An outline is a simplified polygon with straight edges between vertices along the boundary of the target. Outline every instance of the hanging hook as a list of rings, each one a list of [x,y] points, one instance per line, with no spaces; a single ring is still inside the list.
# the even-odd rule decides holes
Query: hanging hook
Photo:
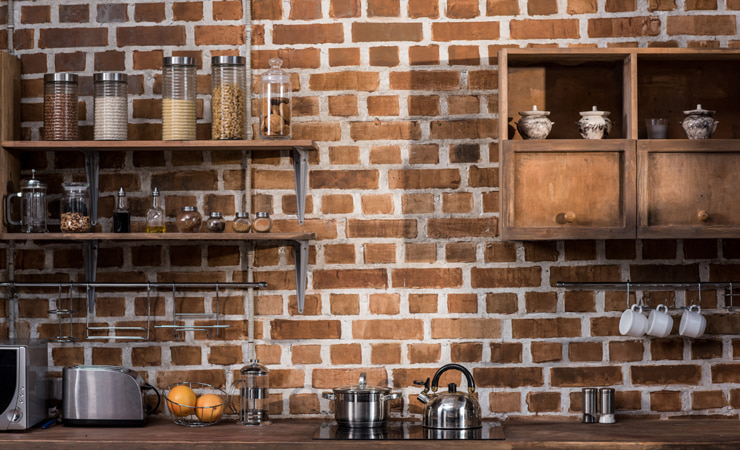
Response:
[[[627,281],[626,285],[627,289],[627,309],[631,308],[630,307],[630,281]]]
[[[698,297],[699,307],[701,307],[702,299],[702,290],[701,283],[699,280],[698,285],[698,290],[699,288]]]

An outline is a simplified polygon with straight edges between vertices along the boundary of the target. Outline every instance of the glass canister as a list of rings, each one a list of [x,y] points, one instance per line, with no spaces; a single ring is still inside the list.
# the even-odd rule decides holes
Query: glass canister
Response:
[[[128,92],[127,75],[123,73],[106,72],[94,74],[94,140],[127,140],[128,134]]]
[[[252,227],[255,232],[262,233],[267,233],[272,229],[273,223],[272,219],[270,217],[268,212],[258,212],[252,224]]]
[[[202,224],[202,216],[197,210],[195,206],[183,206],[180,213],[177,218],[177,227],[180,232],[185,233],[195,233],[199,232]]]
[[[59,140],[78,140],[78,75],[69,73],[52,73],[44,75],[44,140],[48,141]]]
[[[240,422],[244,425],[265,425],[270,424],[269,417],[269,369],[260,364],[258,360],[254,359],[249,361],[249,364],[240,369],[240,378],[235,380],[231,387],[230,396],[230,402],[233,410],[238,413]]]
[[[234,232],[243,233],[249,232],[251,228],[251,223],[249,218],[249,214],[246,212],[238,212],[235,219],[232,224],[232,228]]]
[[[73,233],[88,232],[92,229],[90,212],[91,210],[91,201],[88,183],[80,182],[62,183],[64,191],[62,200],[60,220],[60,228],[63,233]]]
[[[246,139],[246,104],[247,98],[246,75],[246,58],[239,56],[218,56],[212,58],[212,97],[211,101],[212,117],[212,139],[218,140],[223,139]]]
[[[194,57],[164,57],[163,62],[162,140],[196,140],[196,69]]]
[[[282,63],[281,58],[271,58],[269,62],[271,69],[261,76],[260,91],[260,138],[265,139],[291,139],[291,120],[292,112],[290,75],[281,69]]]
[[[47,185],[42,181],[35,178],[35,170],[32,170],[32,175],[31,179],[23,181],[20,186],[21,192],[8,195],[6,201],[6,220],[11,225],[20,226],[22,232],[29,233],[43,233],[47,232],[47,204],[46,197]],[[11,203],[14,198],[19,198],[21,202],[20,221],[16,221],[12,219],[12,207]]]
[[[210,232],[223,232],[225,229],[226,223],[223,217],[221,212],[211,212],[208,219],[206,223],[206,229]]]

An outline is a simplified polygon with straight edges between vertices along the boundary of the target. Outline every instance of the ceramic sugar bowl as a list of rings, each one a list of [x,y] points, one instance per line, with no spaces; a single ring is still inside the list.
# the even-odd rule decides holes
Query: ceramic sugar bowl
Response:
[[[537,110],[537,106],[533,105],[532,110],[519,112],[521,119],[516,124],[520,135],[525,139],[539,140],[546,139],[552,128],[553,123],[547,116],[551,113],[548,111],[541,111]]]
[[[611,113],[608,111],[599,111],[596,106],[593,106],[591,111],[585,111],[578,113],[582,116],[576,123],[579,132],[584,139],[602,139],[607,137],[611,129],[613,123],[608,117]]]
[[[718,122],[712,117],[716,111],[702,109],[701,104],[698,104],[695,110],[682,111],[686,116],[681,123],[686,135],[690,139],[707,139],[711,138],[716,129]]]

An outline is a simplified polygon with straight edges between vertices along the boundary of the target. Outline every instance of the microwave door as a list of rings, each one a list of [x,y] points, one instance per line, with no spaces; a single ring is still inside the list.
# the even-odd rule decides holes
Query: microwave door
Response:
[[[19,384],[18,375],[18,368],[19,364],[18,357],[18,349],[0,348],[0,419],[5,419],[5,415],[15,408],[15,404],[11,407]],[[1,425],[8,425],[6,421],[2,420]]]

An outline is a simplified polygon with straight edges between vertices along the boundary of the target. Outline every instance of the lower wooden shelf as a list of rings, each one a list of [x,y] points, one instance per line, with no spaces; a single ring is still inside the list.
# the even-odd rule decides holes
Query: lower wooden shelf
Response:
[[[311,240],[316,238],[315,233],[1,233],[0,241],[88,241],[92,240],[105,241],[233,241],[294,241]]]

